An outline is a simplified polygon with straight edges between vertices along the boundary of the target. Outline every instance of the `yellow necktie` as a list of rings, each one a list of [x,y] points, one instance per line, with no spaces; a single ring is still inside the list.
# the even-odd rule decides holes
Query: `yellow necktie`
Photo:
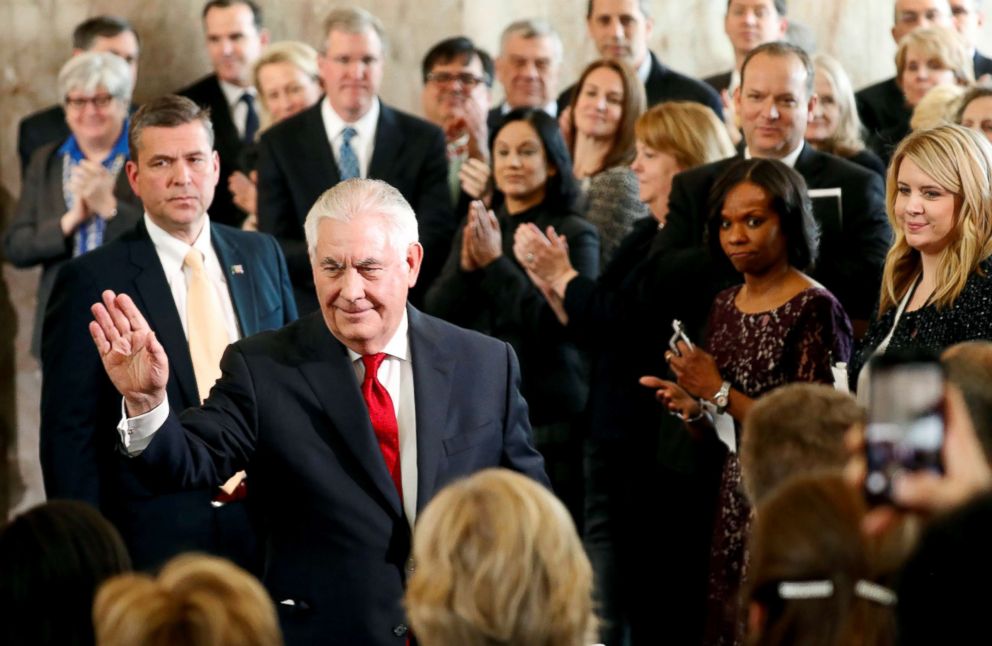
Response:
[[[201,402],[205,400],[211,387],[220,376],[220,361],[223,353],[230,340],[224,324],[224,319],[218,299],[205,273],[202,254],[197,249],[191,249],[185,258],[184,264],[191,269],[187,289],[187,333],[190,353]]]

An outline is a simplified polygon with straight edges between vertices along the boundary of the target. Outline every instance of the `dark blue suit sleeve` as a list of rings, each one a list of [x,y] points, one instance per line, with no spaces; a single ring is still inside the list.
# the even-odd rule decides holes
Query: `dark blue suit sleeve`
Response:
[[[543,457],[534,447],[531,427],[529,421],[527,405],[520,391],[520,371],[515,353],[510,345],[504,343],[507,366],[507,380],[505,410],[505,421],[503,435],[503,449],[500,466],[519,472],[550,488],[550,481],[545,470]]]

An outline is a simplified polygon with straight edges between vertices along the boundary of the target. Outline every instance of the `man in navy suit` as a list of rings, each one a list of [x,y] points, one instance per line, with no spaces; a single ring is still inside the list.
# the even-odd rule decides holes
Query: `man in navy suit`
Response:
[[[310,207],[323,192],[340,181],[354,177],[380,178],[398,189],[411,204],[417,215],[426,261],[420,284],[420,291],[436,275],[447,256],[456,226],[448,186],[444,136],[439,127],[387,106],[377,96],[382,81],[384,31],[378,19],[360,8],[334,9],[325,21],[326,43],[319,64],[326,97],[311,108],[274,126],[264,134],[259,145],[258,214],[259,230],[273,234],[283,245],[301,314],[317,309],[302,227]]]
[[[221,160],[221,174],[211,212],[212,221],[239,227],[247,215],[234,204],[229,187],[229,177],[234,170],[251,171],[241,166],[244,147],[252,145],[259,125],[257,92],[253,86],[252,68],[270,37],[263,25],[262,10],[254,0],[209,0],[204,6],[202,15],[208,55],[214,72],[177,92],[210,109],[210,116],[215,132],[215,147]]]
[[[216,322],[232,341],[284,325],[297,317],[285,263],[277,243],[269,236],[241,231],[211,222],[207,214],[219,172],[218,156],[212,149],[212,132],[208,116],[188,99],[168,95],[146,105],[135,114],[130,129],[131,160],[125,166],[130,185],[143,202],[145,214],[134,230],[63,267],[56,281],[44,325],[42,351],[43,379],[41,433],[41,459],[48,498],[78,498],[96,506],[120,529],[137,568],[152,568],[181,551],[198,550],[221,554],[257,571],[256,541],[242,500],[218,505],[216,486],[160,494],[153,480],[138,473],[116,449],[111,430],[119,418],[119,396],[104,373],[87,331],[90,304],[106,289],[128,294],[155,328],[173,367],[166,388],[170,405],[179,411],[200,404],[200,396],[211,384],[198,382],[187,338],[203,330],[190,328],[186,290],[192,269],[184,266],[184,256],[194,250],[201,252],[206,275],[215,293],[220,315]]]
[[[587,29],[602,58],[624,61],[635,71],[639,79],[644,83],[648,106],[671,100],[693,101],[709,107],[722,119],[722,105],[719,95],[707,84],[679,73],[663,65],[656,55],[648,49],[647,43],[653,29],[653,20],[650,15],[647,0],[589,0],[587,6]],[[560,114],[568,106],[576,89],[574,85],[565,89],[558,98],[558,110]]]
[[[411,529],[418,513],[439,489],[455,479],[493,465],[515,469],[546,485],[542,457],[533,449],[526,405],[519,392],[519,369],[510,345],[432,318],[407,305],[408,292],[418,278],[424,251],[417,239],[416,214],[399,192],[382,181],[353,179],[324,193],[310,211],[305,227],[320,310],[282,329],[240,341],[229,347],[222,362],[223,374],[203,406],[176,417],[165,397],[170,364],[164,349],[128,296],[105,292],[89,327],[109,375],[124,397],[127,418],[118,426],[122,445],[144,471],[183,487],[214,486],[232,472],[247,467],[266,545],[263,579],[279,609],[287,644],[333,643],[402,646],[409,635],[401,604],[406,577],[416,565],[409,561]]]

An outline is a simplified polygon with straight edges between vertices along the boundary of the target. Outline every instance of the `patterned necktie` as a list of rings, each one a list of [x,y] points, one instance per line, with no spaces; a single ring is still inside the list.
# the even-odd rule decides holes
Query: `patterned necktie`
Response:
[[[386,389],[378,380],[377,373],[382,362],[386,356],[384,352],[371,355],[363,355],[362,360],[366,370],[361,389],[362,394],[367,404],[372,425],[388,471],[399,494],[401,502],[403,497],[398,436],[398,425],[391,397]]]
[[[342,181],[353,178],[360,177],[359,163],[355,152],[350,143],[352,139],[358,132],[352,127],[348,126],[342,132],[342,142],[339,151],[339,155],[340,177]]]
[[[240,100],[246,105],[247,109],[245,121],[244,135],[243,139],[244,143],[249,144],[253,143],[259,127],[259,118],[254,106],[254,96],[248,92],[241,94]]]
[[[213,384],[221,376],[220,361],[223,353],[230,340],[224,325],[224,320],[218,298],[205,274],[202,255],[197,249],[190,249],[185,258],[184,265],[190,268],[190,275],[187,287],[187,332],[189,347],[200,399],[205,400]]]

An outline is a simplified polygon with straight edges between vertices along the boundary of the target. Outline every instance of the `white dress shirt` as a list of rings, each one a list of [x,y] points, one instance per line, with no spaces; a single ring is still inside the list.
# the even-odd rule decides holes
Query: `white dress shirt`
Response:
[[[244,138],[248,111],[247,106],[241,99],[242,95],[247,92],[255,99],[254,103],[256,115],[260,115],[260,107],[258,103],[257,91],[253,86],[243,87],[238,86],[218,78],[219,84],[227,102],[231,117],[241,139]]]
[[[778,160],[791,168],[794,168],[796,162],[802,151],[805,144],[804,140],[800,142],[797,148]],[[751,159],[752,155],[747,147],[744,148],[744,159]]]
[[[372,104],[367,112],[355,122],[351,123],[344,121],[334,110],[331,106],[329,100],[325,97],[321,102],[321,114],[328,140],[336,163],[340,170],[340,149],[343,139],[343,130],[349,126],[356,130],[356,135],[351,139],[350,144],[355,153],[358,160],[361,177],[365,178],[368,174],[368,168],[374,149],[375,138],[380,110],[380,104],[377,97],[373,98]]]
[[[558,108],[556,100],[552,100],[544,106],[541,109],[553,118],[557,118],[557,114]],[[500,111],[501,115],[506,115],[513,109],[504,101],[500,107]]]
[[[652,58],[650,52],[647,52],[642,63],[637,67],[636,74],[642,84],[645,84],[650,74]]]

